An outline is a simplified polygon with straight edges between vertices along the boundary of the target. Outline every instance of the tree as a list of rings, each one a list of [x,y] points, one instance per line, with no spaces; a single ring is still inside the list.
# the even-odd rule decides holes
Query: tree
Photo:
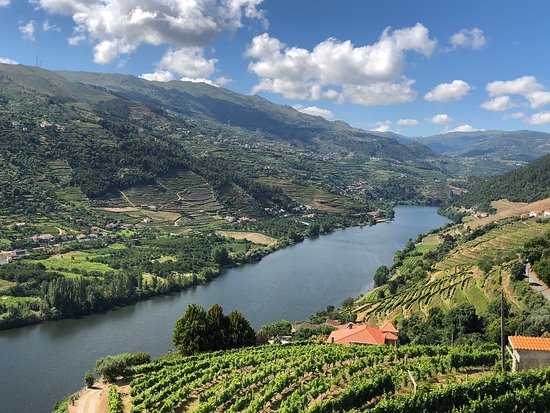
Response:
[[[89,371],[85,373],[84,378],[84,382],[87,387],[90,388],[93,386],[95,379],[94,374],[91,372]]]
[[[173,343],[183,355],[190,355],[206,351],[209,347],[207,315],[204,309],[200,306],[196,304],[190,304],[181,318],[177,320],[173,335]]]
[[[276,322],[262,326],[260,330],[259,334],[263,334],[270,338],[275,337],[286,336],[291,334],[291,323],[285,320],[281,320]]]
[[[229,342],[231,348],[237,348],[254,345],[256,340],[256,335],[249,322],[239,311],[233,310],[229,315]]]
[[[380,266],[376,271],[374,277],[374,283],[376,287],[383,285],[387,283],[389,279],[390,271],[388,267],[386,266]]]
[[[218,304],[214,304],[208,311],[207,316],[207,321],[209,333],[209,346],[211,350],[220,350],[228,347],[228,341],[229,321],[228,317],[224,315],[222,307]]]
[[[231,263],[231,262],[228,251],[225,247],[215,247],[212,251],[212,260],[217,264],[221,266],[227,265]]]

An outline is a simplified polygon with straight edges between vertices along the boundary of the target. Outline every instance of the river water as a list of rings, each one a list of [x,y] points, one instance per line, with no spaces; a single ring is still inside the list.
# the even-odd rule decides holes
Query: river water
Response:
[[[207,285],[197,286],[178,294],[166,297],[159,297],[102,314],[76,319],[64,320],[0,332],[0,413],[33,413],[50,412],[54,403],[83,386],[83,373],[90,369],[96,359],[105,355],[124,352],[147,351],[157,356],[172,348],[171,335],[173,327],[190,302],[198,303],[208,309],[214,303],[221,304],[226,314],[235,309],[242,311],[256,329],[264,324],[282,319],[297,321],[306,319],[312,314],[328,305],[339,305],[343,299],[363,293],[372,288],[373,276],[377,266],[391,264],[395,252],[403,247],[407,240],[446,223],[447,219],[438,215],[434,207],[399,206],[395,210],[395,219],[389,223],[383,223],[370,227],[344,229],[283,249],[263,258],[261,262],[231,269]]]

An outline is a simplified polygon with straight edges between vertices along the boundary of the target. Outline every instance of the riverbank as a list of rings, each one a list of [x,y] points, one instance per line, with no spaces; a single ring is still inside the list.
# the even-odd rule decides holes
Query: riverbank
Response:
[[[98,242],[66,245],[31,254],[13,264],[0,267],[0,278],[4,284],[0,286],[0,329],[14,328],[37,323],[101,313],[155,297],[178,293],[195,286],[205,284],[218,277],[230,268],[260,261],[264,257],[283,248],[299,243],[306,239],[330,233],[336,229],[374,223],[374,219],[369,215],[346,217],[334,214],[310,214],[309,218],[298,220],[283,219],[255,224],[269,234],[278,235],[278,239],[259,232],[242,231],[198,233],[181,236],[137,237],[123,243]]]

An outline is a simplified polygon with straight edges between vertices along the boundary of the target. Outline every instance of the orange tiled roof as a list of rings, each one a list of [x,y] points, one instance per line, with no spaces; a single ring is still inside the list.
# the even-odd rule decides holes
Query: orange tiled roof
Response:
[[[385,340],[391,340],[396,341],[398,340],[398,336],[390,332],[383,332],[383,333]]]
[[[342,344],[348,346],[353,343],[377,345],[385,344],[386,337],[380,330],[368,325],[363,325],[353,324],[350,329],[348,325],[344,325],[338,326],[339,329],[332,332],[331,333],[327,340],[328,343]],[[389,340],[393,339],[388,337]]]
[[[511,336],[508,338],[510,343],[515,350],[525,350],[546,351],[550,351],[550,338],[533,337],[519,336]]]
[[[390,321],[388,320],[382,324],[379,328],[380,331],[385,332],[390,332],[396,334],[398,333],[398,331],[394,324]]]

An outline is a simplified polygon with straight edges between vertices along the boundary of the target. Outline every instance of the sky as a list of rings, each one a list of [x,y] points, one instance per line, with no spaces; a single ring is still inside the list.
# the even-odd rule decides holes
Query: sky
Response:
[[[303,112],[349,123],[368,130],[391,131],[410,136],[423,136],[454,131],[531,129],[550,132],[550,27],[550,1],[483,0],[454,2],[431,0],[401,1],[339,0],[0,0],[0,62],[41,66],[48,69],[122,73],[135,75],[151,81],[202,81],[246,94],[258,94],[276,103],[289,105]]]

